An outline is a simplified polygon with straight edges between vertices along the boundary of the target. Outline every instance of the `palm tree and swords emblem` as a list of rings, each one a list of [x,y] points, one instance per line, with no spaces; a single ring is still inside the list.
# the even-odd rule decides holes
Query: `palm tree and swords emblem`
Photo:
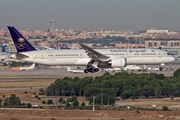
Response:
[[[17,44],[16,45],[18,49],[24,49],[25,47],[24,38],[19,38]]]

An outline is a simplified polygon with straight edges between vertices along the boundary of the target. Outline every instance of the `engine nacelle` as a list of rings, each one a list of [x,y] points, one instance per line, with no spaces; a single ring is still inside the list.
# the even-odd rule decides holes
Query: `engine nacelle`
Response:
[[[121,67],[125,67],[127,64],[127,59],[125,58],[114,58],[113,60],[112,58],[110,62],[109,62],[112,68],[113,67],[119,67],[117,68]]]

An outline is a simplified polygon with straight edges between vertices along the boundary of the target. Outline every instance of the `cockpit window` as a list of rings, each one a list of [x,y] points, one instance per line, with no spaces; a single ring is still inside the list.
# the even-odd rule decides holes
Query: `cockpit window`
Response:
[[[167,55],[170,55],[168,52]]]

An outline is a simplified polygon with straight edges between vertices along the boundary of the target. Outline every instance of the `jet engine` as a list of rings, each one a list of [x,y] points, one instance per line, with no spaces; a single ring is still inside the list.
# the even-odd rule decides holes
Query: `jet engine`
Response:
[[[127,59],[125,58],[114,58],[112,59],[108,62],[111,67],[117,67],[117,68],[121,67],[125,67],[127,63]]]

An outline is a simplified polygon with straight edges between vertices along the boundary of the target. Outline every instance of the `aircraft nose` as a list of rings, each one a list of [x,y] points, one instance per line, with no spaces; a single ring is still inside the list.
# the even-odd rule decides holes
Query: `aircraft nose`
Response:
[[[170,60],[173,62],[174,60],[175,62],[175,58],[172,56]]]

